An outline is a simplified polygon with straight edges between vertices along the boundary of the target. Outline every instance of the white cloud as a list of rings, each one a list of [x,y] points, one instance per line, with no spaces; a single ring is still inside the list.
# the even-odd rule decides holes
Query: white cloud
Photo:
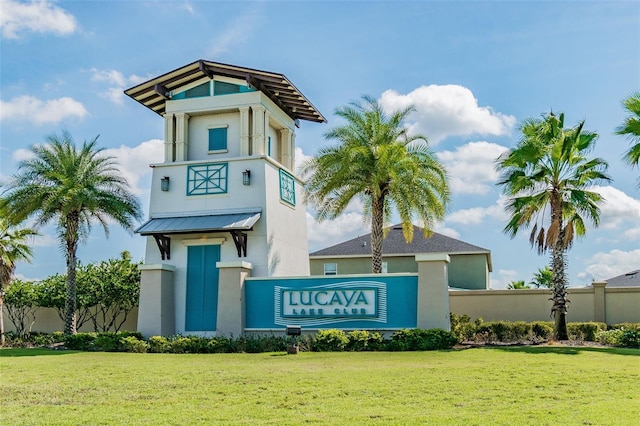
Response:
[[[214,39],[208,51],[208,56],[214,59],[218,56],[223,54],[245,43],[258,27],[258,22],[261,17],[260,11],[254,6],[248,9],[250,12],[233,20],[224,28],[223,32]]]
[[[608,253],[602,252],[597,253],[585,262],[585,271],[578,274],[579,278],[590,278],[594,280],[600,280],[609,279],[628,272],[634,270],[640,269],[640,249],[630,251],[612,250]]]
[[[92,73],[91,81],[105,82],[112,87],[110,87],[99,93],[100,96],[114,103],[119,105],[123,104],[125,98],[124,91],[127,85],[135,85],[143,82],[149,79],[151,77],[144,77],[133,74],[127,77],[125,77],[123,73],[115,69],[105,70],[100,70],[96,68],[92,68],[88,71]]]
[[[416,111],[410,115],[409,119],[414,121],[410,125],[411,132],[424,134],[433,145],[449,136],[492,135],[500,136],[509,135],[516,121],[515,116],[507,115],[494,111],[488,106],[481,107],[471,91],[465,87],[457,85],[431,85],[420,87],[405,95],[400,94],[394,90],[390,89],[382,93],[380,101],[385,110],[396,110],[411,105],[415,105]]]
[[[476,225],[481,223],[488,219],[491,219],[503,222],[508,221],[508,215],[505,209],[506,198],[500,196],[494,205],[487,207],[477,207],[458,210],[446,216],[445,222],[456,223],[464,225]]]
[[[297,171],[300,166],[307,160],[312,158],[313,157],[305,154],[304,153],[300,147],[296,147],[295,150],[295,170],[293,171]]]
[[[455,151],[443,151],[436,154],[439,160],[442,162],[450,176],[450,186],[453,193],[462,194],[485,194],[492,188],[499,178],[499,174],[495,169],[495,161],[507,148],[498,144],[481,141],[479,142],[473,142],[457,147]]]
[[[96,81],[105,81],[115,85],[122,86],[126,85],[126,80],[124,76],[120,71],[114,70],[99,70],[93,67],[90,71],[93,73],[91,80]]]
[[[490,288],[495,290],[496,289],[507,289],[509,283],[518,280],[518,272],[514,270],[501,269],[497,272],[490,276]]]
[[[359,235],[364,235],[370,233],[370,230],[364,223],[362,214],[354,211],[350,211],[342,214],[334,220],[326,220],[322,222],[317,222],[310,212],[306,212],[308,238],[310,251],[318,250],[354,238]]]
[[[459,232],[452,228],[447,227],[442,224],[436,224],[434,227],[433,231],[452,238],[459,239],[461,238],[461,234]]]
[[[143,142],[135,147],[130,147],[122,145],[118,148],[111,148],[104,151],[106,155],[113,156],[119,165],[123,175],[127,180],[132,189],[132,192],[138,196],[149,191],[148,187],[143,187],[139,184],[142,178],[151,174],[151,170],[149,164],[162,162],[164,153],[164,142],[158,138]]]
[[[22,34],[27,32],[48,33],[59,35],[71,34],[77,30],[77,23],[75,17],[64,10],[58,7],[53,3],[45,0],[24,2],[9,0],[2,0],[1,5],[2,13],[0,13],[0,27],[2,31],[2,38],[7,39],[16,39],[20,38]]]
[[[605,199],[601,206],[601,219],[600,226],[605,229],[623,229],[626,231],[630,229],[636,236],[640,231],[640,200],[635,199],[623,192],[611,186],[596,186],[590,189],[597,192]]]
[[[65,97],[44,101],[27,95],[14,98],[9,101],[0,101],[0,121],[7,120],[27,120],[35,124],[54,123],[58,123],[68,118],[82,118],[89,114],[83,104],[69,97]]]

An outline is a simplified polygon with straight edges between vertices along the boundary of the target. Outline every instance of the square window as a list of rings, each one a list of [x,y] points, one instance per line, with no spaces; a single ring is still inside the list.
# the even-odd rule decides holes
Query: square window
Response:
[[[222,127],[220,128],[215,128],[209,129],[209,151],[227,150],[227,127]]]
[[[324,266],[324,275],[337,275],[337,263],[325,263]]]

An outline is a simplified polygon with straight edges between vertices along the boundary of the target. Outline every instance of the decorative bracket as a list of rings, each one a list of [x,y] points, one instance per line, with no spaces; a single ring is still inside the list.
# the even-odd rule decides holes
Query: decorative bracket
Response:
[[[247,257],[247,233],[237,230],[232,230],[230,232],[236,247],[238,255],[238,257]]]
[[[161,256],[162,260],[170,259],[170,239],[168,236],[160,234],[154,234],[153,236],[158,246]]]

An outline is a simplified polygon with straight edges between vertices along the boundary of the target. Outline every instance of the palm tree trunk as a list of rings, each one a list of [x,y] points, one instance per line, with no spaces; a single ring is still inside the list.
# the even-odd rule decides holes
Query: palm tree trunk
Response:
[[[4,322],[3,318],[4,314],[3,303],[3,298],[4,298],[3,294],[0,294],[0,346],[3,348],[6,342],[4,326]],[[3,291],[0,287],[0,293]]]
[[[64,334],[76,334],[76,278],[77,256],[76,258],[78,239],[78,218],[69,217],[67,221],[65,234],[66,244],[66,251],[67,283],[65,305],[65,323]]]
[[[552,250],[553,294],[551,299],[553,303],[552,310],[552,314],[555,322],[554,335],[557,340],[568,340],[568,335],[566,317],[569,301],[567,297],[566,282],[565,259],[565,250],[563,244],[563,231],[553,246]]]
[[[372,262],[372,273],[377,274],[382,273],[382,256],[383,234],[383,226],[384,218],[383,211],[384,201],[383,197],[378,198],[372,197],[372,203],[371,212],[372,216],[371,221],[371,240]]]

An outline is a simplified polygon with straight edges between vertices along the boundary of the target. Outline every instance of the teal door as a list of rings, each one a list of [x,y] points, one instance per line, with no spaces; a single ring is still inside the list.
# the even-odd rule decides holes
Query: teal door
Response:
[[[188,246],[187,269],[186,310],[185,331],[216,331],[219,273],[216,264],[220,259],[220,245],[208,245],[206,246]]]

